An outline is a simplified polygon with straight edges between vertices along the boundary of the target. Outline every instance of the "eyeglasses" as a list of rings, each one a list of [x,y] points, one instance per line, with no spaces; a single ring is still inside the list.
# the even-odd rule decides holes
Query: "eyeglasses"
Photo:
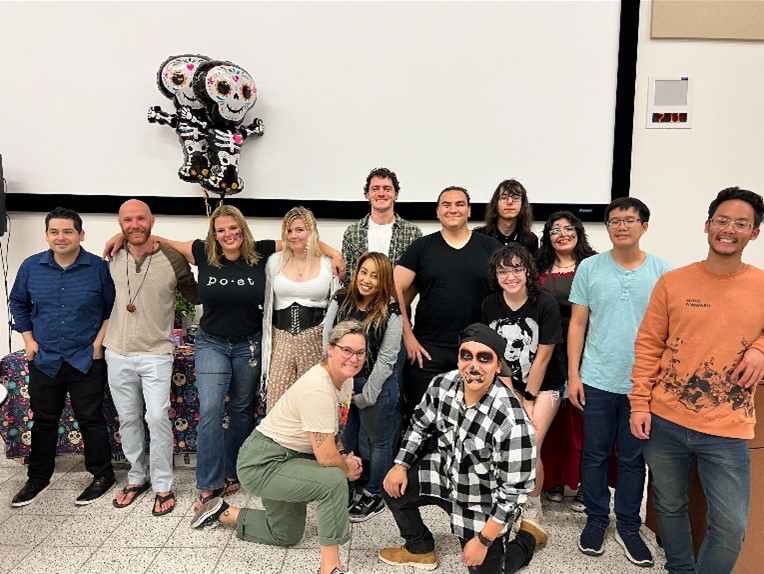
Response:
[[[709,223],[710,227],[721,230],[727,228],[731,224],[734,230],[738,232],[745,232],[752,228],[753,224],[749,222],[737,220],[731,220],[726,217],[718,217],[709,219]]]
[[[476,356],[478,362],[484,364],[489,364],[493,362],[495,357],[493,353],[486,351],[478,352],[474,356],[472,352],[466,349],[461,349],[459,352],[459,356],[460,360],[467,362],[472,362]]]
[[[566,226],[553,228],[549,231],[549,235],[551,236],[555,236],[560,234],[564,231],[566,233],[571,233],[575,232],[575,227],[570,225]]]
[[[350,359],[353,355],[360,360],[364,359],[367,352],[365,348],[356,351],[349,347],[333,344],[333,346],[339,349],[341,356],[345,359]]]
[[[617,229],[622,224],[624,224],[626,228],[632,228],[636,226],[642,220],[638,218],[628,218],[626,219],[613,219],[606,221],[607,227],[611,229]]]
[[[497,200],[501,201],[522,202],[522,195],[514,193],[500,193]]]
[[[512,266],[510,267],[506,267],[500,268],[496,270],[496,275],[500,277],[504,277],[510,274],[514,276],[521,276],[526,272],[526,268],[522,266]]]

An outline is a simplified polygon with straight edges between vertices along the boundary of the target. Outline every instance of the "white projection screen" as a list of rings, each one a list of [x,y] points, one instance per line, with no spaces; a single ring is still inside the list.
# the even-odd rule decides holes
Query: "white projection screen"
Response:
[[[400,211],[409,219],[431,218],[437,193],[448,185],[461,185],[471,191],[474,204],[486,203],[499,181],[514,177],[527,186],[537,220],[559,208],[573,209],[584,219],[598,219],[611,198],[628,194],[638,15],[638,1],[530,1],[473,2],[0,2],[0,145],[8,187],[8,210],[44,211],[61,203],[84,212],[113,213],[126,196],[146,198],[157,213],[200,213],[201,187],[178,179],[182,150],[174,129],[146,122],[147,109],[153,105],[174,113],[173,103],[156,88],[157,68],[170,55],[192,53],[237,63],[255,78],[259,99],[244,123],[262,118],[266,135],[244,142],[239,167],[247,189],[226,199],[253,216],[280,216],[296,202],[311,206],[319,217],[355,218],[368,210],[361,193],[365,178],[373,167],[384,166],[396,171],[401,182]]]

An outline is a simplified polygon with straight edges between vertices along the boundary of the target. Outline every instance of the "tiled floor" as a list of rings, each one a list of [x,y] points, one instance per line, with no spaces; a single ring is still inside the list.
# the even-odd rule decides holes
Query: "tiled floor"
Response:
[[[59,456],[51,487],[29,506],[11,509],[10,501],[26,480],[26,468],[14,461],[0,459],[0,573],[47,574],[219,573],[232,574],[311,574],[317,572],[319,555],[314,516],[309,510],[307,528],[302,542],[293,548],[285,549],[243,542],[237,539],[232,528],[222,526],[210,531],[196,531],[189,527],[195,493],[194,469],[176,469],[174,490],[177,496],[177,509],[167,516],[156,518],[150,514],[153,496],[145,494],[129,508],[114,509],[109,496],[90,506],[76,507],[73,500],[91,482],[81,456]],[[546,546],[538,550],[531,564],[520,572],[527,574],[573,573],[614,574],[644,573],[645,569],[630,564],[610,533],[606,541],[605,554],[597,558],[585,556],[576,549],[576,541],[585,516],[568,511],[569,499],[562,503],[545,502],[545,516],[550,539]],[[343,561],[356,574],[414,573],[416,569],[386,566],[375,557],[380,547],[401,545],[401,541],[388,511],[364,523],[353,525],[352,540],[342,548]],[[459,545],[449,533],[447,515],[436,508],[426,508],[423,514],[435,535],[440,565],[437,571],[443,574],[467,573],[459,561]],[[656,565],[650,572],[663,574],[663,552],[656,547],[654,535],[642,527],[646,538],[656,557]],[[259,505],[259,500],[240,491],[228,500],[235,505]],[[125,483],[126,467],[118,466],[116,475],[120,485]]]

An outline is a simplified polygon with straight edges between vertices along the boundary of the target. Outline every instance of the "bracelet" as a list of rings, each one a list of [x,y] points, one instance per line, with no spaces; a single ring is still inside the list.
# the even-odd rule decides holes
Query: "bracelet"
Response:
[[[494,541],[488,538],[481,533],[483,532],[477,532],[477,537],[481,544],[482,544],[487,547],[490,547]]]
[[[525,400],[530,401],[532,402],[536,400],[537,396],[538,395],[534,395],[527,390],[523,391],[522,395]]]

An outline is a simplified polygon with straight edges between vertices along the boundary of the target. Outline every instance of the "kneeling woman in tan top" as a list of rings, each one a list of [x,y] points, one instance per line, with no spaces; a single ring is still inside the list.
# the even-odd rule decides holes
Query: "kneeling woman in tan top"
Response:
[[[347,506],[348,494],[347,479],[356,480],[361,474],[361,460],[353,454],[341,455],[335,442],[347,419],[354,377],[362,369],[366,354],[366,340],[363,326],[356,320],[347,320],[340,323],[330,331],[326,356],[321,363],[311,368],[289,388],[259,426],[245,442],[239,454],[238,475],[243,486],[262,500],[263,510],[231,507],[220,498],[211,499],[197,511],[191,524],[193,528],[211,528],[220,523],[236,525],[237,537],[247,541],[280,546],[291,546],[299,543],[305,528],[307,502],[317,501],[316,517],[321,556],[320,574],[348,574],[340,564],[339,545],[349,541],[350,531]]]

